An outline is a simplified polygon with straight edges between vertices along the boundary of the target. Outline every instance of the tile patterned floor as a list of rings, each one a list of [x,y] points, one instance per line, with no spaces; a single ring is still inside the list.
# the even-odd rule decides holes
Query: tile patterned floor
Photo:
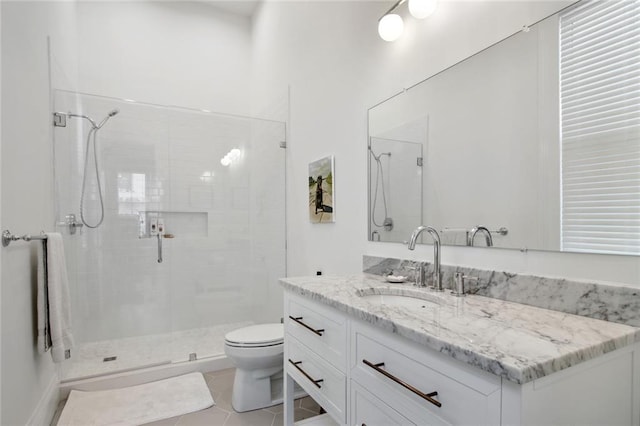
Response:
[[[283,425],[283,405],[242,413],[236,413],[231,406],[231,399],[235,368],[203,374],[216,404],[208,409],[146,424],[149,426],[278,426]],[[320,414],[321,407],[310,397],[306,397],[296,400],[294,411],[294,420],[298,421]],[[52,425],[56,424],[57,414]],[[59,412],[63,406],[61,402]]]

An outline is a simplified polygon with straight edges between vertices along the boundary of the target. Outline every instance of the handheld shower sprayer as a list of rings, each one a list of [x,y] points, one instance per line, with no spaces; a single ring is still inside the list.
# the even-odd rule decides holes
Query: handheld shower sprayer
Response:
[[[374,226],[381,228],[387,231],[392,231],[394,224],[392,218],[388,216],[387,202],[386,198],[384,176],[383,167],[381,159],[384,155],[391,159],[392,152],[384,152],[378,155],[376,155],[371,147],[368,148],[376,163],[376,179],[374,197],[371,215],[372,222]],[[378,198],[378,187],[381,186],[384,211],[384,218],[382,224],[377,223],[375,217]]]
[[[119,113],[119,110],[117,109],[112,109],[108,114],[97,126],[98,130],[99,129],[112,117],[113,117]]]
[[[100,129],[109,119],[119,113],[119,109],[112,109],[102,121],[98,124],[90,117],[86,115],[73,113],[72,112],[64,113],[54,113],[64,115],[71,118],[80,118],[89,121],[91,125],[94,130]]]
[[[91,128],[88,133],[86,141],[84,166],[80,202],[80,217],[83,224],[90,228],[96,228],[100,226],[104,219],[104,205],[103,192],[100,178],[100,174],[96,144],[97,133],[106,123],[109,119],[119,113],[119,109],[114,109],[109,111],[106,117],[98,124],[89,116],[70,112],[66,113],[55,113],[54,116],[59,115],[64,115],[67,117],[85,119],[91,124]],[[87,175],[89,159],[89,151],[93,147],[93,159],[95,171],[95,176],[98,192],[98,197],[100,205],[100,217],[97,223],[93,224],[88,223],[84,216],[84,206],[87,181]]]

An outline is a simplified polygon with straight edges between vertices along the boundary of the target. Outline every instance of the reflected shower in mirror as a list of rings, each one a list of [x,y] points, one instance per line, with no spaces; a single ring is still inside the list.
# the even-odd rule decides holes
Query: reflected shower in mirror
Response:
[[[422,206],[422,172],[421,168],[422,156],[422,144],[406,141],[381,138],[372,138],[369,148],[369,179],[371,183],[370,204],[370,238],[374,241],[396,241],[402,238],[406,239],[413,229],[406,225],[420,219]]]
[[[408,140],[421,144],[424,155],[421,208],[412,207],[392,210],[394,229],[405,229],[409,232],[384,232],[370,222],[370,231],[379,231],[382,241],[403,242],[416,226],[426,222],[441,231],[443,244],[486,246],[505,248],[640,255],[640,54],[640,1],[586,2],[575,4],[535,24],[369,109],[369,141],[372,148],[379,139]],[[415,185],[412,181],[400,182],[396,175],[394,200],[416,200]],[[369,183],[371,200],[375,197],[376,168],[370,155]],[[421,216],[401,217],[396,210],[422,212]],[[472,241],[469,237],[474,230],[483,227],[490,232],[479,235]],[[376,154],[393,151],[381,146],[374,148]],[[384,214],[378,210],[376,220]]]

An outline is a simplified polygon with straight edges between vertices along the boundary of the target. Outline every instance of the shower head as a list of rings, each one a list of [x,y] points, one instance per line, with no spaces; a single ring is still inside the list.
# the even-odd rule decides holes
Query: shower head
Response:
[[[118,114],[119,112],[119,110],[118,109],[114,109],[109,112],[108,113],[106,117],[95,127],[98,129],[99,129],[112,117]]]

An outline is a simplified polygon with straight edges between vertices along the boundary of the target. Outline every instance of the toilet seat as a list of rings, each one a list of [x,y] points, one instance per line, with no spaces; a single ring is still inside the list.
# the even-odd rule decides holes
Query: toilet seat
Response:
[[[229,332],[225,336],[225,344],[234,347],[244,347],[249,348],[264,347],[282,345],[284,342],[284,329],[283,324],[277,323],[273,324],[262,324],[250,326]]]

